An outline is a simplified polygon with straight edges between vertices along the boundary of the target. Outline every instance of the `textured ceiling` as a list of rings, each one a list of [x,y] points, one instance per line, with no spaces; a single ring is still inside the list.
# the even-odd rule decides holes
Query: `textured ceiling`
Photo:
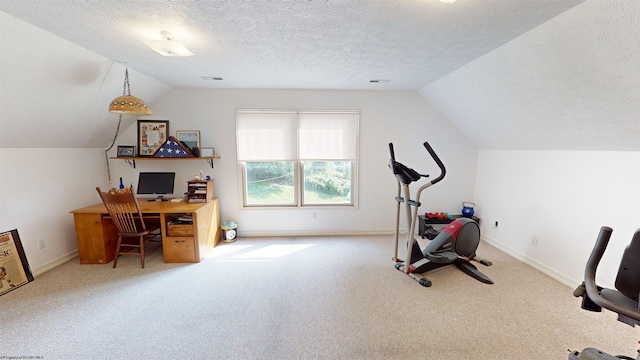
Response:
[[[434,0],[410,1],[223,1],[176,1],[162,0],[98,1],[0,0],[0,10],[15,17],[112,60],[125,63],[130,67],[166,84],[178,87],[301,89],[358,89],[417,90],[444,76],[579,4],[583,0],[459,0],[451,5]],[[146,46],[145,41],[159,36],[160,31],[171,31],[196,55],[183,58],[164,57]],[[202,80],[201,76],[222,77],[222,81]],[[371,84],[370,80],[390,80]]]
[[[152,105],[173,87],[266,89],[417,90],[480,149],[601,150],[640,151],[640,0],[459,0],[449,5],[436,0],[406,1],[214,1],[136,0],[122,1],[90,0],[0,0],[0,147],[101,147],[112,142],[112,114],[105,113],[104,106],[122,87],[123,62],[128,64],[133,81],[133,93]],[[162,30],[176,34],[196,56],[183,58],[165,57],[147,47],[144,42],[158,36]],[[28,133],[34,141],[25,143],[18,134]],[[127,116],[122,125],[125,129],[135,121]],[[222,81],[203,80],[201,76],[220,77]],[[390,80],[374,84],[369,80]]]
[[[481,149],[603,150],[640,151],[640,4],[639,0],[591,0],[509,43],[425,87],[420,92]]]

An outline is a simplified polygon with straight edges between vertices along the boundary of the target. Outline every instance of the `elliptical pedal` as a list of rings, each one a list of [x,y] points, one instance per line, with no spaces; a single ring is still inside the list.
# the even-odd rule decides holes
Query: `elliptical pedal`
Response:
[[[477,267],[465,259],[460,258],[455,261],[455,264],[460,270],[474,278],[484,283],[489,284],[494,284],[494,282],[488,277],[477,269]]]

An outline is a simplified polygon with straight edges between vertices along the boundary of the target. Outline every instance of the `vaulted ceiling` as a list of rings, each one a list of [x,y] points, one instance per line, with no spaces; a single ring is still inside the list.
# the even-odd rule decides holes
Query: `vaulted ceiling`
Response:
[[[31,96],[54,99],[61,91],[86,104],[87,112],[103,106],[122,85],[122,62],[137,76],[132,93],[142,94],[149,103],[173,87],[290,89],[395,90],[419,91],[480,148],[523,148],[640,150],[639,123],[629,115],[638,98],[638,81],[624,78],[628,69],[638,68],[638,22],[640,7],[632,0],[541,0],[459,0],[451,4],[433,0],[411,1],[251,1],[97,1],[0,0],[1,29],[0,76],[0,101],[21,106],[0,109],[1,147],[16,146],[11,135],[27,128],[8,120],[29,109],[29,99],[15,95],[23,90]],[[163,31],[173,32],[196,55],[189,57],[164,57],[145,45]],[[599,43],[621,44],[610,33],[635,22],[636,27],[619,41],[636,47],[619,57],[614,73],[602,68],[612,54],[598,52]],[[595,147],[586,146],[594,136],[602,138],[603,125],[587,112],[591,111],[611,113],[612,106],[620,120],[609,121],[609,125],[622,128],[624,145],[610,146],[617,130]],[[587,125],[581,140],[558,146],[563,140],[554,136],[558,118],[563,121],[561,130],[579,132],[576,121]],[[61,105],[58,126],[87,130],[88,137],[100,132],[100,123],[76,127]],[[99,96],[75,93],[63,84],[81,83],[100,82]],[[600,83],[612,75],[613,84],[603,89],[587,83],[592,71],[604,71]],[[64,86],[49,87],[38,71],[56,75]],[[604,107],[574,101],[582,93],[602,100]],[[42,37],[42,30],[64,40],[49,44]],[[41,81],[39,89],[22,90],[20,84]],[[540,140],[523,144],[523,138],[538,133]],[[572,117],[580,105],[586,105],[586,110]],[[581,44],[595,42],[592,48],[584,49]],[[27,53],[12,57],[12,49]],[[570,16],[584,7],[584,15]],[[558,78],[558,73],[567,73],[567,78]],[[605,17],[592,14],[604,10]],[[625,91],[616,92],[618,82]],[[539,107],[550,104],[546,113]]]
[[[460,0],[450,5],[436,0],[412,1],[161,1],[13,1],[1,0],[0,10],[112,60],[124,62],[147,75],[174,87],[199,87],[293,89],[362,89],[417,90],[530,30],[583,1],[577,0],[534,1],[530,0]],[[182,58],[165,58],[149,48],[145,41],[159,38],[162,30],[176,35],[196,56]],[[201,80],[201,76],[222,77],[222,81]],[[371,79],[391,80],[387,83],[370,84]]]

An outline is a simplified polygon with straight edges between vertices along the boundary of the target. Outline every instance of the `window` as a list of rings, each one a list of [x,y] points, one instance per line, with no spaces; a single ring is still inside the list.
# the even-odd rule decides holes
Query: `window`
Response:
[[[320,206],[324,205],[341,206],[353,206],[356,192],[357,146],[359,113],[355,111],[311,112],[239,110],[237,114],[237,154],[242,177],[243,201],[245,207],[258,206]]]

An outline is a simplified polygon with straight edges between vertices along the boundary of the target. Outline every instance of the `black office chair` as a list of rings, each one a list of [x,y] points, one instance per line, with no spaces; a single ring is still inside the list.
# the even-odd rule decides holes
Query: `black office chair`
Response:
[[[631,242],[624,251],[615,282],[616,290],[599,287],[595,282],[596,270],[607,246],[613,230],[609,227],[602,227],[593,250],[587,262],[584,281],[574,292],[574,296],[583,298],[581,307],[586,310],[599,312],[604,308],[618,313],[618,320],[633,327],[640,322],[640,312],[638,298],[640,294],[640,229],[636,230]],[[594,348],[587,348],[580,352],[575,351],[570,353],[569,360],[575,360],[596,359],[600,360],[621,359],[635,359],[624,355],[613,356]],[[638,353],[636,359],[640,360],[640,353]]]
[[[150,254],[162,246],[160,231],[160,225],[149,225],[145,224],[138,202],[133,192],[118,192],[114,191],[102,192],[98,186],[97,190],[113,222],[116,226],[118,230],[118,239],[116,248],[113,268],[115,268],[120,255],[133,255],[140,256],[141,260],[141,267],[145,268],[145,256]],[[152,240],[160,244],[147,251],[145,249],[145,244]],[[135,242],[127,242],[123,243],[123,239],[136,239]],[[139,252],[130,252],[137,248]],[[124,247],[123,251],[120,247]]]

